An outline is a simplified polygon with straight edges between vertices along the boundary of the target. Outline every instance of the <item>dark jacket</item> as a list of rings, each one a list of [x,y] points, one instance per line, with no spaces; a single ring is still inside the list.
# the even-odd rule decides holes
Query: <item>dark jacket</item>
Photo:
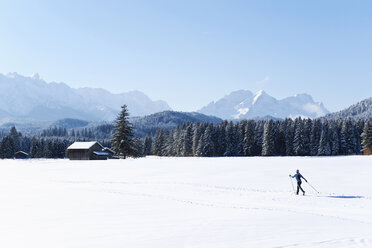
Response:
[[[295,178],[296,178],[296,181],[301,183],[302,182],[301,179],[302,177],[307,183],[307,181],[300,173],[296,173],[296,174],[290,177]]]

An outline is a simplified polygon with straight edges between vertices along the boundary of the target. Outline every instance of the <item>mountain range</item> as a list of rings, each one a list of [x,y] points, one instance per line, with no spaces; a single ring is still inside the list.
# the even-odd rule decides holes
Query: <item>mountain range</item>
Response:
[[[248,90],[239,90],[231,93],[216,101],[211,102],[206,106],[197,111],[197,112],[209,115],[213,115],[223,119],[233,119],[237,120],[248,119],[258,119],[264,117],[280,118],[283,119],[288,117],[292,118],[300,116],[302,117],[315,118],[323,116],[330,112],[321,103],[315,102],[311,96],[307,94],[300,94],[279,100],[269,95],[265,91],[261,90],[255,94]]]
[[[74,89],[63,83],[58,83],[54,82],[48,83],[41,79],[38,74],[28,77],[20,75],[16,73],[10,73],[6,75],[0,74],[0,118],[2,122],[18,120],[27,121],[42,121],[55,120],[65,118],[76,118],[91,121],[113,120],[117,115],[120,110],[121,105],[126,104],[131,116],[141,116],[171,109],[165,101],[153,101],[146,95],[139,91],[134,91],[118,94],[111,93],[106,90],[97,88],[84,88]]]
[[[37,73],[32,76],[23,76],[16,73],[0,74],[0,123],[15,122],[52,121],[67,118],[72,118],[90,121],[110,121],[114,120],[123,104],[127,105],[131,116],[144,116],[172,109],[165,101],[154,101],[140,91],[134,91],[118,94],[114,94],[104,89],[96,88],[72,88],[66,84],[53,82],[48,83],[41,79]],[[264,91],[260,91],[255,94],[248,90],[239,90],[231,93],[218,100],[210,103],[196,112],[228,120],[257,119],[266,119],[270,118],[279,119],[298,116],[316,118],[330,113],[322,103],[315,102],[309,94],[301,94],[279,100],[269,95]]]
[[[94,127],[103,123],[112,123],[123,104],[127,104],[130,114],[130,120],[134,125],[137,136],[141,137],[160,128],[171,129],[183,123],[206,122],[217,123],[223,120],[234,120],[253,119],[257,120],[293,118],[298,116],[314,118],[339,119],[351,118],[360,119],[372,118],[372,98],[368,98],[341,111],[333,113],[329,113],[322,103],[315,102],[309,94],[300,94],[279,100],[271,96],[262,90],[254,94],[250,91],[246,90],[235,91],[216,101],[210,103],[196,112],[180,112],[170,111],[169,105],[164,101],[154,101],[141,92],[135,91],[119,94],[113,94],[104,89],[90,88],[84,88],[74,89],[63,83],[47,83],[36,74],[29,77],[20,75],[16,73],[11,73],[6,75],[0,74],[0,130],[7,130],[14,126],[26,134],[37,134],[41,130],[49,127],[78,128]]]

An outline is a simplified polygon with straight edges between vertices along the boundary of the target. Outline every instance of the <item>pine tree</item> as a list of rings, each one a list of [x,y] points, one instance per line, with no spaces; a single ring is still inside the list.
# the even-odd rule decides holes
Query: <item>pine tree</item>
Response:
[[[331,147],[331,155],[339,155],[340,153],[339,134],[339,132],[337,124],[333,121],[330,124],[331,139],[330,143]]]
[[[280,121],[277,128],[278,129],[277,132],[276,139],[275,144],[276,142],[276,147],[277,155],[284,156],[286,155],[286,141],[285,134],[286,126],[284,121]]]
[[[341,130],[340,139],[340,149],[342,154],[345,155],[349,155],[354,153],[356,144],[354,143],[356,142],[355,139],[354,134],[355,136],[354,129],[352,123],[350,119],[348,119],[343,121]]]
[[[312,156],[316,156],[318,152],[319,145],[321,132],[321,128],[322,124],[320,120],[319,119],[315,119],[313,122],[313,125],[311,130],[310,139],[310,155]]]
[[[58,144],[57,145],[56,150],[56,154],[57,158],[64,158],[65,156],[65,154],[67,146],[66,142],[68,141],[64,140],[61,140],[57,139]]]
[[[304,146],[304,155],[309,157],[311,149],[310,142],[311,131],[313,123],[311,119],[307,118],[309,119],[304,120],[304,140],[303,138]]]
[[[50,139],[46,139],[44,148],[43,153],[43,157],[46,158],[53,158],[54,154],[53,149],[52,140]]]
[[[299,156],[304,156],[306,153],[304,142],[305,139],[304,128],[303,122],[301,118],[296,118],[295,123],[295,131],[293,143],[293,147],[294,155]]]
[[[175,130],[171,130],[168,134],[165,143],[165,153],[162,154],[165,156],[174,156],[176,155],[176,151],[174,147],[174,136]]]
[[[17,132],[16,128],[13,126],[8,134],[2,138],[0,146],[1,147],[0,152],[1,159],[2,158],[13,158],[14,154],[21,149],[21,142],[22,134]]]
[[[182,145],[181,140],[181,127],[179,124],[176,129],[173,135],[174,136],[173,140],[174,140],[173,147],[174,153],[175,151],[175,156],[181,156]]]
[[[331,154],[331,150],[329,141],[328,136],[328,126],[327,124],[323,125],[323,126],[320,138],[320,142],[318,150],[318,156],[328,156]]]
[[[262,156],[274,156],[275,154],[274,132],[273,126],[273,122],[274,121],[270,120],[265,123],[264,128],[263,142],[262,149]]]
[[[193,152],[192,149],[193,141],[192,137],[193,133],[192,129],[192,125],[193,124],[189,123],[184,131],[183,136],[182,151],[182,155],[185,156],[192,156]]]
[[[256,123],[255,134],[255,141],[254,156],[261,156],[262,154],[263,139],[264,133],[264,126],[266,122],[264,121],[259,121]]]
[[[134,137],[132,141],[133,146],[132,151],[130,155],[131,156],[132,156],[136,158],[144,156],[143,155],[144,145],[141,139]]]
[[[31,142],[31,138],[27,136],[23,136],[25,137],[22,137],[21,142],[21,150],[26,152],[29,153],[30,149]]]
[[[1,155],[1,158],[12,158],[15,152],[16,152],[14,140],[8,135],[4,137],[3,138],[1,142],[1,147],[0,151]]]
[[[227,121],[224,121],[217,126],[216,135],[217,136],[215,145],[216,143],[215,149],[217,156],[224,156],[224,153],[225,155],[227,145],[226,140],[226,134],[225,130],[228,123]]]
[[[17,131],[14,125],[10,130],[9,134],[7,135],[13,140],[12,143],[14,143],[14,148],[15,152],[19,151],[21,147],[21,141],[20,141],[22,137],[22,134],[18,132]]]
[[[195,123],[193,126],[193,131],[192,146],[192,150],[193,156],[196,156],[197,152],[198,144],[201,134],[201,128],[199,123]]]
[[[34,136],[31,140],[30,152],[30,156],[33,158],[35,158],[37,147],[37,140]]]
[[[75,130],[73,129],[72,128],[70,136],[72,136],[72,138],[75,138],[76,134],[75,135]]]
[[[150,132],[149,132],[146,137],[144,141],[144,152],[143,152],[145,156],[148,155],[152,154],[151,153],[152,141],[152,136]]]
[[[163,146],[165,142],[164,139],[163,130],[161,129],[157,129],[152,143],[152,147],[151,152],[153,155],[162,156],[162,152]]]
[[[245,132],[245,128],[247,121],[242,121],[238,123],[237,122],[236,129],[237,129],[236,134],[237,141],[236,142],[236,155],[238,156],[242,156],[244,155],[243,146],[244,137]]]
[[[209,157],[214,155],[214,145],[212,141],[213,132],[212,129],[212,124],[208,125],[202,137],[202,142],[203,146],[201,149],[202,156],[204,156]]]
[[[356,144],[355,148],[356,154],[360,153],[362,149],[362,139],[361,135],[363,132],[364,127],[365,123],[366,120],[360,119],[356,121],[355,128],[355,134]]]
[[[31,143],[30,154],[32,158],[42,158],[44,154],[44,140],[42,139],[38,139],[34,137],[33,136]]]
[[[363,133],[361,134],[362,144],[363,149],[372,149],[372,125],[368,119],[365,123],[363,130]]]
[[[236,155],[236,134],[234,126],[234,124],[230,121],[226,127],[225,130],[226,136],[225,134],[226,142],[226,150],[224,154],[224,156],[232,156]]]
[[[292,156],[294,155],[293,148],[293,142],[295,130],[295,126],[293,120],[291,119],[286,119],[285,122],[285,131],[284,135],[285,143],[285,155],[288,156]]]
[[[254,121],[248,121],[245,126],[244,132],[243,145],[243,155],[246,156],[251,156],[253,155],[254,143]]]
[[[112,137],[112,143],[113,149],[116,153],[119,156],[123,156],[124,159],[128,156],[134,155],[136,153],[135,148],[133,142],[133,129],[132,124],[128,121],[129,114],[127,110],[127,106],[123,104],[122,109],[115,122],[114,127],[114,131]]]
[[[204,140],[204,134],[202,133],[199,138],[198,144],[196,149],[195,156],[201,157],[203,156]]]

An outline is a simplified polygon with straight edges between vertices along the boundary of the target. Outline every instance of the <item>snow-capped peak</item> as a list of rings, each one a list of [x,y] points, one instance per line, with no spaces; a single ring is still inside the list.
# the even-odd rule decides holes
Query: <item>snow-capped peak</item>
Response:
[[[276,99],[274,99],[274,98],[267,94],[264,90],[261,90],[257,92],[254,97],[252,103],[252,105],[254,105],[259,101],[271,101],[271,102]]]
[[[285,118],[293,116],[306,116],[312,118],[319,117],[324,115],[329,112],[323,105],[322,103],[316,103],[310,95],[304,93],[278,100],[265,92],[264,90],[260,90],[255,94],[243,99],[238,98],[239,102],[235,101],[235,105],[231,106],[232,100],[231,98],[232,94],[228,95],[230,100],[228,105],[226,100],[226,96],[220,100],[211,103],[207,106],[198,111],[208,115],[214,115],[221,118],[228,119],[251,119],[259,117],[270,116],[277,118]],[[235,91],[239,93],[243,91]]]
[[[255,104],[258,100],[265,92],[262,90],[261,90],[257,92],[254,97],[252,104]]]
[[[34,73],[30,76],[32,79],[39,80],[40,78],[40,77],[38,73]]]
[[[74,89],[63,83],[48,83],[41,79],[38,73],[28,76],[23,76],[16,73],[9,73],[6,75],[0,74],[0,113],[4,113],[3,117],[26,118],[31,118],[37,120],[53,120],[65,118],[76,118],[88,120],[111,120],[115,118],[122,105],[127,104],[131,116],[141,116],[171,109],[165,101],[153,101],[143,93],[138,91],[130,92],[119,94],[113,94],[108,91],[103,89],[87,88]]]

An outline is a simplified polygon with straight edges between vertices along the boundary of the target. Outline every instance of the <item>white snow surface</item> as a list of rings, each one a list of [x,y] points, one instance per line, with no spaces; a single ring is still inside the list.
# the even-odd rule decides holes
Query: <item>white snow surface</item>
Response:
[[[230,247],[372,247],[372,156],[306,158],[300,157],[206,158],[168,158],[150,157],[138,159],[100,161],[40,160],[0,160],[0,247],[52,247],[56,248],[95,247],[115,248],[122,247]],[[295,196],[293,192],[289,175],[294,173],[296,169],[300,170],[313,186],[322,193],[318,194],[304,181],[303,186],[307,196]]]

